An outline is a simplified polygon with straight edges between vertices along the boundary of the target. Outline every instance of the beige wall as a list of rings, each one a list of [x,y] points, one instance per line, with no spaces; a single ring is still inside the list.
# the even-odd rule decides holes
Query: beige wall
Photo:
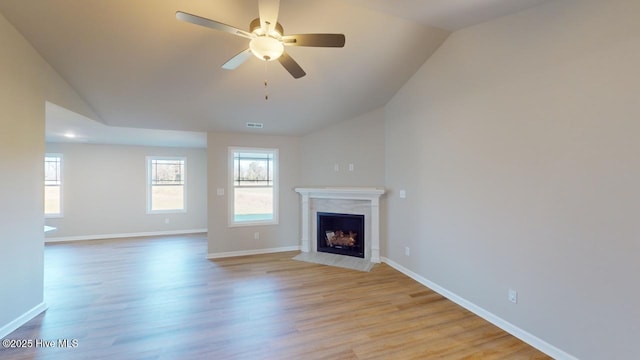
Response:
[[[298,186],[384,186],[384,112],[382,108],[369,113],[302,137],[250,135],[246,134],[208,133],[208,141],[209,253],[214,254],[283,248],[300,245],[300,229],[299,198],[293,189]],[[229,146],[238,146],[272,148],[278,148],[280,158],[279,225],[270,226],[228,227],[228,219],[227,150]],[[217,188],[225,189],[225,196],[217,196]],[[260,240],[254,240],[254,232],[260,232]],[[350,163],[354,164],[354,171],[347,171]],[[334,164],[339,164],[340,171],[334,172]]]
[[[55,231],[46,234],[47,239],[67,239],[105,237],[141,233],[154,233],[203,230],[207,228],[207,212],[206,149],[87,144],[48,143],[45,150],[49,153],[61,153],[63,157],[63,218],[46,218],[46,225],[58,227]],[[187,158],[187,211],[183,213],[157,214],[146,214],[146,174],[146,156],[182,156]]]
[[[0,47],[2,51],[0,58],[0,162],[4,168],[0,189],[0,265],[0,320],[0,338],[34,314],[29,312],[43,305],[43,177],[45,101],[51,101],[88,116],[96,116],[73,90],[39,55],[17,31],[0,14]]]
[[[348,186],[385,187],[385,115],[384,108],[380,108],[301,137],[300,142],[300,186]],[[386,196],[382,195],[380,202],[380,249],[386,249]],[[353,164],[353,171],[349,171],[349,164]],[[337,163],[339,171],[334,171]]]
[[[454,33],[386,107],[386,184],[390,189],[387,257],[579,359],[640,359],[637,340],[640,329],[640,287],[637,280],[640,269],[640,249],[638,219],[640,212],[640,100],[639,96],[640,72],[640,2],[633,0],[589,1],[559,1]],[[506,301],[509,287],[518,290],[518,305]],[[398,190],[407,189],[407,199],[399,199]],[[404,256],[404,246],[411,247],[411,257]]]
[[[232,252],[255,251],[299,246],[299,202],[297,194],[293,190],[299,183],[299,138],[295,137],[221,133],[208,133],[208,227],[209,255]],[[229,146],[268,148],[279,148],[279,225],[274,225],[236,227],[228,228],[228,150]],[[225,195],[217,196],[217,188],[225,189]],[[259,232],[259,240],[254,239],[254,232]]]
[[[384,109],[381,108],[305,136],[301,138],[301,186],[384,186]],[[353,171],[349,171],[349,164],[353,164]],[[334,171],[337,163],[339,171]]]

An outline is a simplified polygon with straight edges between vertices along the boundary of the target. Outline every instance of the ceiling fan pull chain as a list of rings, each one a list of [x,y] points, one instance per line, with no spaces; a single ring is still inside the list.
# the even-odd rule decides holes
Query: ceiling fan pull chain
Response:
[[[268,100],[268,89],[267,72],[267,63],[265,60],[265,78],[264,82],[265,90],[265,101]]]

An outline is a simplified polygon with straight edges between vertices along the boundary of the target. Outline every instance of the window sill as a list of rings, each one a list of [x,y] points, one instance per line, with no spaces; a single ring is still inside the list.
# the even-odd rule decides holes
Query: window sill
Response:
[[[261,226],[278,225],[278,221],[274,220],[270,221],[256,221],[236,222],[232,222],[227,225],[231,228],[238,227]]]
[[[185,213],[188,211],[184,210],[147,210],[147,215],[167,214],[178,214]]]

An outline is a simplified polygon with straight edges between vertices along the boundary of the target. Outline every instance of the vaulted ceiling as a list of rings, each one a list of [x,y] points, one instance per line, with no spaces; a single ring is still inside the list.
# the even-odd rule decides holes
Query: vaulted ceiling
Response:
[[[245,122],[264,122],[262,133],[301,135],[383,106],[441,44],[452,31],[539,4],[545,0],[281,0],[279,18],[286,34],[311,33],[342,33],[346,35],[345,48],[288,47],[287,51],[308,74],[296,80],[277,62],[263,62],[254,57],[234,70],[224,70],[219,67],[230,58],[248,46],[248,39],[175,20],[175,11],[181,10],[247,30],[250,21],[258,16],[258,0],[0,0],[0,11],[34,47],[76,90],[95,111],[100,122],[111,126],[190,131],[246,131]]]

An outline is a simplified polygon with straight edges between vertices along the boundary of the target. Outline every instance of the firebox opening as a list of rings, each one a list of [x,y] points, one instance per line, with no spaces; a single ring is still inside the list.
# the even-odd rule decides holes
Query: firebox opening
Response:
[[[317,212],[317,251],[364,258],[364,247],[365,243],[364,228],[364,215],[345,214]]]

